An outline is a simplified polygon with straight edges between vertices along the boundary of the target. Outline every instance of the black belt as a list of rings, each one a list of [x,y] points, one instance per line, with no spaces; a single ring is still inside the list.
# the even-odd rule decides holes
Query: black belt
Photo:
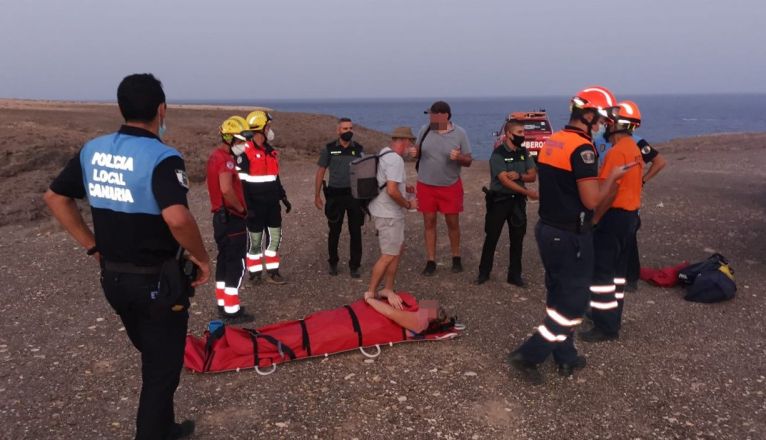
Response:
[[[152,275],[161,273],[162,264],[159,264],[151,266],[139,266],[131,263],[102,261],[102,268],[107,271],[113,272],[133,274],[137,274]]]
[[[539,221],[543,224],[551,227],[578,234],[581,234],[589,232],[592,230],[592,226],[589,222],[581,225],[582,224],[574,222],[570,223],[560,223],[548,221],[541,218]]]

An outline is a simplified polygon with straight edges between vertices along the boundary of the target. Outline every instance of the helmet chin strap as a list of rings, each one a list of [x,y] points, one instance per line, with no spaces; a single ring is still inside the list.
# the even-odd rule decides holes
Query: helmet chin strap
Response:
[[[591,121],[589,121],[585,118],[585,114],[581,114],[579,117],[580,122],[581,122],[587,126],[587,131],[588,133],[592,132],[593,128],[593,127],[598,119],[598,118],[595,114]]]

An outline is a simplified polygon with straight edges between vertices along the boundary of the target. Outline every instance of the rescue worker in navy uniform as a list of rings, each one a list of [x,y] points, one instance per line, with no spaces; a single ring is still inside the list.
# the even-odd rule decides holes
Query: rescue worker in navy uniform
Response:
[[[232,116],[224,121],[220,127],[221,143],[209,156],[207,164],[207,183],[213,217],[214,238],[218,249],[215,274],[215,293],[219,317],[225,320],[227,324],[240,324],[254,321],[254,317],[240,305],[239,290],[245,271],[245,260],[248,244],[248,235],[246,225],[247,211],[245,205],[242,185],[237,172],[233,150],[241,152],[247,140],[253,136],[245,119],[239,116]]]
[[[593,283],[590,287],[591,295],[591,318],[594,325],[589,331],[580,333],[581,339],[587,343],[618,339],[624,302],[624,291],[629,253],[638,223],[638,210],[640,206],[643,171],[643,162],[639,148],[632,136],[632,131],[640,125],[641,116],[637,105],[630,101],[623,101],[610,111],[611,122],[604,137],[613,143],[613,147],[608,151],[600,172],[600,178],[604,179],[616,169],[629,169],[619,181],[617,192],[602,202],[597,208],[594,220],[597,224],[594,235],[595,262]]]
[[[643,187],[661,171],[666,166],[667,162],[663,155],[643,138],[638,138],[634,133],[634,137],[641,152],[643,162],[648,169],[645,173],[642,179],[642,185]],[[640,277],[640,260],[637,239],[637,233],[641,226],[641,219],[639,214],[635,233],[632,236],[629,250],[626,277],[626,281],[625,292],[635,292],[638,287],[638,281]]]
[[[364,214],[360,202],[352,197],[350,185],[349,164],[363,155],[363,146],[352,140],[353,134],[353,122],[348,118],[340,118],[337,125],[338,139],[327,144],[320,154],[315,180],[315,205],[318,209],[322,209],[324,203],[324,211],[327,218],[329,230],[328,236],[329,274],[335,277],[338,273],[338,246],[343,224],[344,216],[348,217],[348,227],[350,239],[350,253],[349,262],[350,276],[355,279],[360,277],[359,269],[361,264],[362,252],[362,233],[361,229],[364,223]],[[324,185],[324,175],[329,168],[329,183]],[[324,191],[325,203],[321,199],[320,191]]]
[[[521,275],[522,271],[521,262],[523,247],[523,239],[526,232],[527,221],[526,212],[526,197],[537,200],[538,192],[525,188],[525,182],[535,182],[537,174],[535,162],[522,145],[524,141],[524,125],[522,121],[512,119],[505,123],[504,129],[506,140],[494,150],[489,161],[490,167],[490,187],[486,195],[485,236],[476,284],[482,284],[488,280],[493,264],[495,250],[504,224],[508,224],[510,244],[510,252],[507,282],[520,287],[526,286]]]
[[[187,328],[189,300],[182,282],[168,282],[165,268],[174,263],[180,246],[189,252],[188,258],[198,267],[198,276],[191,286],[199,286],[208,280],[210,272],[209,259],[196,223],[187,206],[188,181],[183,160],[178,151],[164,144],[161,139],[165,129],[166,105],[161,83],[152,74],[134,74],[123,79],[118,88],[117,99],[125,123],[117,132],[96,138],[86,143],[54,180],[45,195],[45,201],[55,217],[75,240],[101,263],[101,284],[107,300],[120,317],[130,340],[141,353],[142,381],[136,424],[136,439],[177,439],[190,435],[194,429],[194,421],[175,423],[173,401],[182,367]],[[94,231],[87,227],[74,199],[87,197],[91,207]]]
[[[248,214],[247,225],[250,242],[250,248],[246,256],[246,265],[252,280],[260,283],[262,272],[267,271],[266,281],[275,284],[282,284],[286,282],[279,271],[280,261],[278,250],[282,236],[282,222],[280,200],[285,206],[287,214],[292,210],[279,177],[278,153],[270,143],[274,138],[274,133],[271,127],[272,116],[266,110],[255,110],[245,118],[253,134],[252,140],[247,142],[247,147],[237,157],[238,174],[243,184]],[[264,232],[268,233],[268,242],[263,250]]]
[[[665,168],[667,162],[663,155],[653,146],[647,141],[639,135],[633,132],[632,136],[641,151],[642,159],[645,165],[645,173],[642,180],[644,186]],[[626,275],[626,279],[625,292],[635,292],[638,288],[638,281],[640,277],[640,262],[637,239],[637,233],[641,226],[640,211],[636,231],[632,237],[632,242],[629,247],[628,264]],[[598,152],[599,152],[599,166],[602,165],[607,153],[613,145],[602,137],[593,140]]]
[[[594,260],[591,220],[594,208],[615,191],[615,181],[625,172],[618,168],[603,184],[599,184],[596,152],[591,141],[593,132],[601,125],[607,109],[615,105],[616,101],[610,90],[596,86],[584,89],[571,99],[571,114],[569,124],[562,130],[553,134],[545,143],[538,158],[539,191],[540,195],[539,220],[535,230],[536,239],[545,271],[546,301],[546,315],[543,322],[527,340],[509,356],[509,363],[530,383],[539,384],[544,381],[537,367],[552,353],[560,375],[569,376],[576,370],[585,367],[585,357],[578,354],[574,344],[574,327],[581,323],[588,304]]]

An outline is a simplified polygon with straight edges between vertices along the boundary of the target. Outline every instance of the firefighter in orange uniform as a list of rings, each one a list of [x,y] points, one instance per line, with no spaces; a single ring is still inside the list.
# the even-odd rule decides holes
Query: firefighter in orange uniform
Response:
[[[609,111],[610,122],[604,137],[614,145],[607,153],[599,178],[604,179],[616,169],[627,169],[625,175],[619,180],[617,191],[613,198],[604,201],[597,209],[596,216],[597,227],[594,233],[595,262],[593,283],[590,287],[591,295],[591,315],[594,325],[589,331],[580,333],[580,338],[586,342],[597,342],[618,339],[623,308],[627,269],[633,237],[639,222],[638,211],[640,207],[644,163],[641,151],[632,135],[634,130],[640,125],[641,116],[637,105],[630,101],[623,101]]]
[[[593,86],[580,91],[571,101],[570,123],[562,130],[553,134],[545,143],[538,158],[539,194],[539,221],[535,229],[535,235],[545,272],[546,300],[546,316],[533,335],[510,355],[509,362],[529,383],[539,384],[544,381],[537,367],[552,353],[561,376],[569,376],[586,364],[585,357],[578,354],[573,341],[574,327],[580,324],[589,300],[589,287],[592,281],[594,258],[592,224],[593,210],[616,190],[615,181],[625,172],[617,168],[602,184],[598,179],[597,155],[591,139],[593,135],[604,122],[608,109],[617,104],[613,94],[603,87]]]

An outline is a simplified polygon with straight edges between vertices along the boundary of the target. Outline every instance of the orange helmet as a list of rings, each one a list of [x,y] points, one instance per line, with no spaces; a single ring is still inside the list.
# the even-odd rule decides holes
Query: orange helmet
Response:
[[[571,100],[571,107],[583,110],[594,110],[601,116],[608,117],[608,112],[610,108],[615,106],[617,102],[615,97],[611,91],[604,87],[598,86],[593,86],[584,89],[577,93]]]
[[[641,125],[641,114],[637,105],[632,101],[627,100],[618,103],[617,106],[610,110],[610,119],[616,124],[622,126],[626,126],[630,129],[634,129]]]

